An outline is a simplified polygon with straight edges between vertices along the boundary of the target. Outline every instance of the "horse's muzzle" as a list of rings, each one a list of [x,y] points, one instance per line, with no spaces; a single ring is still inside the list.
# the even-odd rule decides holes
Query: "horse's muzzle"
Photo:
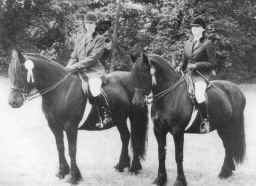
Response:
[[[9,105],[13,108],[18,108],[22,106],[24,102],[24,100],[23,96],[19,93],[15,91],[11,91],[9,95],[9,100],[8,98]]]

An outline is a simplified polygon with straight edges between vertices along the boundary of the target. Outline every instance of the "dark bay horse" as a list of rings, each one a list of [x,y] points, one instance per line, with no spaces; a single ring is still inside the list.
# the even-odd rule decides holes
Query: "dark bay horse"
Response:
[[[144,104],[144,96],[152,90],[153,96],[152,111],[151,115],[154,123],[154,131],[158,144],[158,154],[159,162],[158,175],[154,182],[156,185],[165,185],[167,178],[165,165],[166,151],[165,153],[166,140],[166,136],[169,132],[173,135],[175,146],[175,156],[177,167],[177,176],[174,186],[186,186],[187,184],[183,169],[183,149],[185,129],[189,122],[193,106],[192,102],[188,95],[186,84],[183,77],[178,73],[162,58],[156,55],[148,56],[144,54],[139,58],[137,59],[132,71],[133,77],[137,79],[136,90],[133,102],[138,105]],[[244,116],[244,110],[246,103],[245,97],[239,88],[234,84],[228,81],[215,80],[210,83],[212,84],[206,91],[208,100],[207,103],[208,107],[209,119],[211,126],[211,131],[216,129],[223,143],[225,150],[225,156],[223,165],[219,174],[219,178],[226,178],[231,176],[234,169],[235,171],[235,163],[242,163],[245,155],[246,146],[245,141]]]
[[[12,84],[12,89],[9,96],[9,103],[12,107],[17,108],[21,107],[29,94],[34,89],[38,90],[42,97],[42,108],[49,126],[55,137],[58,152],[59,164],[59,170],[57,174],[58,178],[64,178],[70,171],[71,175],[70,182],[75,184],[82,178],[76,162],[76,153],[78,125],[82,118],[85,108],[87,97],[83,92],[81,86],[81,81],[77,75],[68,74],[64,69],[64,67],[37,54],[24,54],[15,49],[13,49],[8,74]],[[106,77],[106,83],[103,88],[108,97],[113,119],[113,126],[108,126],[102,129],[110,128],[116,126],[120,134],[122,145],[121,155],[118,164],[114,167],[119,171],[123,171],[124,168],[129,167],[131,172],[136,173],[142,168],[140,162],[144,155],[145,151],[146,138],[148,118],[147,117],[147,107],[134,107],[131,103],[134,92],[134,88],[130,72],[114,72]],[[96,116],[95,108],[93,107],[88,117],[86,123],[80,128],[83,130],[100,130],[95,125],[97,120]],[[65,132],[67,136],[70,160],[70,169],[64,154],[63,133]],[[128,153],[128,148],[130,137],[130,133],[127,124],[127,117],[131,122],[131,140],[133,151],[133,159],[130,167],[130,159]]]

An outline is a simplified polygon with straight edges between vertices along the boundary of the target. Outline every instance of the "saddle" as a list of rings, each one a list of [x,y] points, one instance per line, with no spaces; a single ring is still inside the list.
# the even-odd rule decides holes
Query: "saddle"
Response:
[[[183,76],[186,84],[187,92],[189,96],[189,97],[194,105],[196,103],[195,94],[195,88],[193,79],[191,73],[187,72],[189,73],[185,73]]]
[[[197,104],[197,102],[195,94],[195,82],[193,78],[193,76],[191,72],[186,72],[188,73],[184,73],[183,77],[185,81],[186,85],[187,92],[193,104]],[[205,79],[207,78],[204,78],[207,84],[207,86],[206,90],[212,85],[211,82],[211,81]]]
[[[87,76],[83,76],[85,75],[78,74],[80,79],[82,83],[82,89],[84,94],[91,94],[91,91],[89,91],[89,84],[93,84],[94,83],[93,81],[89,82],[89,77]],[[108,83],[107,77],[104,75],[100,76],[99,78],[96,78],[101,82],[98,82],[102,87]]]
[[[107,80],[105,76],[98,77],[94,76],[96,77],[87,78],[89,77],[87,75],[85,79],[82,75],[79,74],[82,84],[82,87],[83,93],[88,95],[87,97],[90,104],[93,105],[96,110],[98,114],[98,115],[94,117],[97,117],[99,122],[96,123],[96,126],[100,128],[102,128],[107,127],[103,125],[104,122],[107,123],[107,119],[112,116],[111,115],[110,105],[109,102],[108,97],[103,88],[101,87],[107,84]],[[85,121],[87,121],[82,119],[83,122],[79,122],[81,123],[85,123]],[[87,103],[85,106],[86,107]]]
[[[183,75],[186,84],[186,88],[188,93],[188,95],[193,105],[193,110],[191,115],[190,120],[186,128],[185,129],[186,132],[193,133],[201,133],[201,124],[204,118],[203,119],[202,112],[208,112],[204,110],[200,110],[199,104],[197,101],[195,94],[195,83],[193,78],[191,74],[192,73],[187,73]]]

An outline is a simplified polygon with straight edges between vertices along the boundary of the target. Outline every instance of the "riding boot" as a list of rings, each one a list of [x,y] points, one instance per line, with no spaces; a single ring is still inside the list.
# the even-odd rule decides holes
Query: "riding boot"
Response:
[[[111,112],[109,108],[109,105],[107,101],[107,99],[102,93],[97,96],[92,98],[93,99],[89,99],[91,103],[92,104],[96,105],[98,109],[98,111],[100,118],[100,122],[96,124],[97,127],[102,128],[103,128],[108,125],[111,125],[113,121],[112,122]]]
[[[199,111],[201,115],[202,119],[202,121],[200,125],[200,132],[202,133],[206,133],[210,132],[210,124],[208,119],[207,106],[205,102],[201,103],[198,104]]]

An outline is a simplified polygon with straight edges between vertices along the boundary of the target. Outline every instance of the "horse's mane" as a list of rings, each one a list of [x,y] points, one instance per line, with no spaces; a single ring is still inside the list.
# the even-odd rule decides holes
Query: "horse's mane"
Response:
[[[22,53],[24,56],[30,59],[32,58],[35,59],[40,60],[40,62],[46,63],[56,67],[57,68],[62,68],[60,69],[64,70],[64,67],[57,62],[48,58],[47,57],[37,53]]]
[[[157,64],[161,70],[162,69],[167,70],[171,73],[175,72],[174,68],[171,66],[167,60],[160,56],[155,54],[150,54],[149,56],[149,60],[155,64]]]

